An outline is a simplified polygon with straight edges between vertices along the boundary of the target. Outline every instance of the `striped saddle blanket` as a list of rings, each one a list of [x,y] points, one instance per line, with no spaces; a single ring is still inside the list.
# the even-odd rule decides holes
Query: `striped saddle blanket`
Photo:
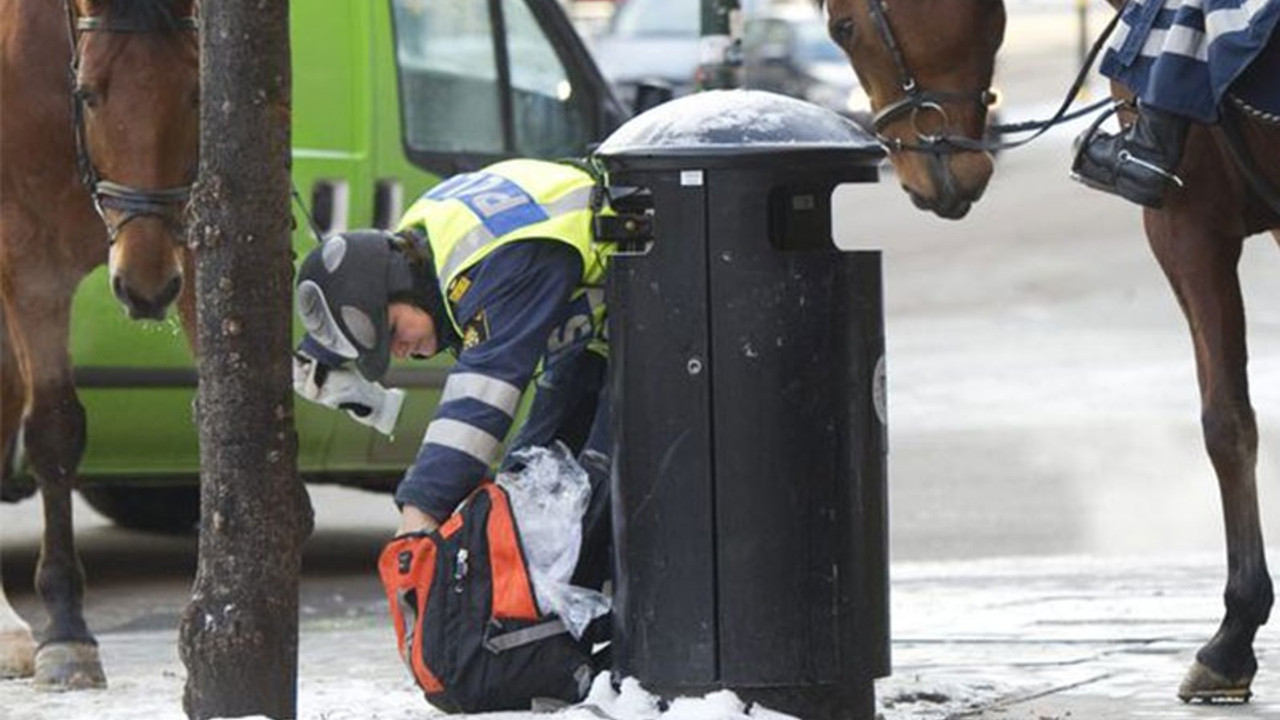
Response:
[[[1186,115],[1204,122],[1215,122],[1225,93],[1231,92],[1264,111],[1280,114],[1280,39],[1274,31],[1280,21],[1280,0],[1130,0],[1105,52],[1099,72],[1129,87],[1145,102],[1162,109]]]

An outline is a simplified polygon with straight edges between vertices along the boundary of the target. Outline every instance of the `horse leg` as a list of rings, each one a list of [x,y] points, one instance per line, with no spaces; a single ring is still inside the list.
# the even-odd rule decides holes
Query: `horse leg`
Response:
[[[49,689],[77,689],[106,686],[95,640],[83,617],[84,574],[74,544],[71,497],[74,474],[83,454],[86,429],[85,413],[75,394],[68,345],[72,285],[64,294],[48,290],[58,286],[43,268],[29,268],[23,277],[10,279],[15,285],[4,312],[28,388],[29,404],[23,430],[28,461],[38,479],[43,503],[44,530],[36,575],[36,587],[50,619],[35,660],[35,684]]]
[[[1229,574],[1224,595],[1226,614],[1215,636],[1197,652],[1196,660],[1178,690],[1183,701],[1249,700],[1251,681],[1258,667],[1252,645],[1258,628],[1267,621],[1273,602],[1273,587],[1267,569],[1259,515],[1256,475],[1258,434],[1248,391],[1244,309],[1237,271],[1243,240],[1206,230],[1212,224],[1176,216],[1174,212],[1146,212],[1146,227],[1152,248],[1172,286],[1191,328],[1201,397],[1202,430],[1208,454],[1218,479],[1225,524]]]
[[[21,421],[23,405],[22,383],[18,372],[17,361],[4,323],[3,310],[0,308],[0,464],[0,483],[7,483],[12,469],[9,465],[11,454],[17,441],[18,427]],[[28,677],[34,673],[35,644],[30,628],[11,607],[4,592],[2,572],[0,575],[0,678]]]
[[[36,646],[29,626],[12,608],[4,592],[2,580],[0,583],[0,679],[28,677],[33,674]]]

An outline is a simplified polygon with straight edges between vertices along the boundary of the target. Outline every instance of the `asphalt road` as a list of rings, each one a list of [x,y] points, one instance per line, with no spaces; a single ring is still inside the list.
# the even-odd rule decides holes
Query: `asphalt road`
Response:
[[[894,563],[1010,556],[1132,555],[1219,551],[1222,546],[1216,487],[1200,444],[1194,370],[1184,322],[1144,242],[1137,209],[1073,184],[1067,177],[1069,129],[1003,155],[987,198],[962,222],[939,221],[912,208],[889,172],[879,185],[839,189],[836,238],[846,247],[875,248],[884,252],[890,440],[891,544]],[[77,505],[80,544],[90,584],[87,606],[90,623],[98,632],[173,627],[186,598],[195,561],[193,538],[158,538],[112,528],[84,505]],[[307,549],[303,598],[304,618],[342,617],[383,611],[372,563],[395,522],[388,497],[334,488],[313,488],[318,528]],[[1250,241],[1240,268],[1250,312],[1252,386],[1261,430],[1260,477],[1267,528],[1280,534],[1280,279],[1280,253],[1268,237]],[[1069,79],[1075,38],[1058,16],[1029,14],[1013,21],[1001,74],[1007,120],[1045,113]],[[38,546],[39,504],[0,505],[6,587],[19,610],[39,625],[41,613],[29,587]]]

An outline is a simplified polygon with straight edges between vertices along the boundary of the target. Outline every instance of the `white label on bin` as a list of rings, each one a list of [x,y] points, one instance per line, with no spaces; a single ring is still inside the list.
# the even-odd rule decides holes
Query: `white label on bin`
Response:
[[[681,186],[703,186],[703,171],[699,170],[686,170],[680,172],[680,182]]]

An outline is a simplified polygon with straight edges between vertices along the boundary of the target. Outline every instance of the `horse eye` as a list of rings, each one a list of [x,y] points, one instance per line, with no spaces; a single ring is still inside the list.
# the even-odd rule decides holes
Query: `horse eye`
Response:
[[[855,33],[856,26],[854,21],[851,17],[846,17],[835,22],[831,27],[831,36],[836,43],[843,47],[851,43]]]

